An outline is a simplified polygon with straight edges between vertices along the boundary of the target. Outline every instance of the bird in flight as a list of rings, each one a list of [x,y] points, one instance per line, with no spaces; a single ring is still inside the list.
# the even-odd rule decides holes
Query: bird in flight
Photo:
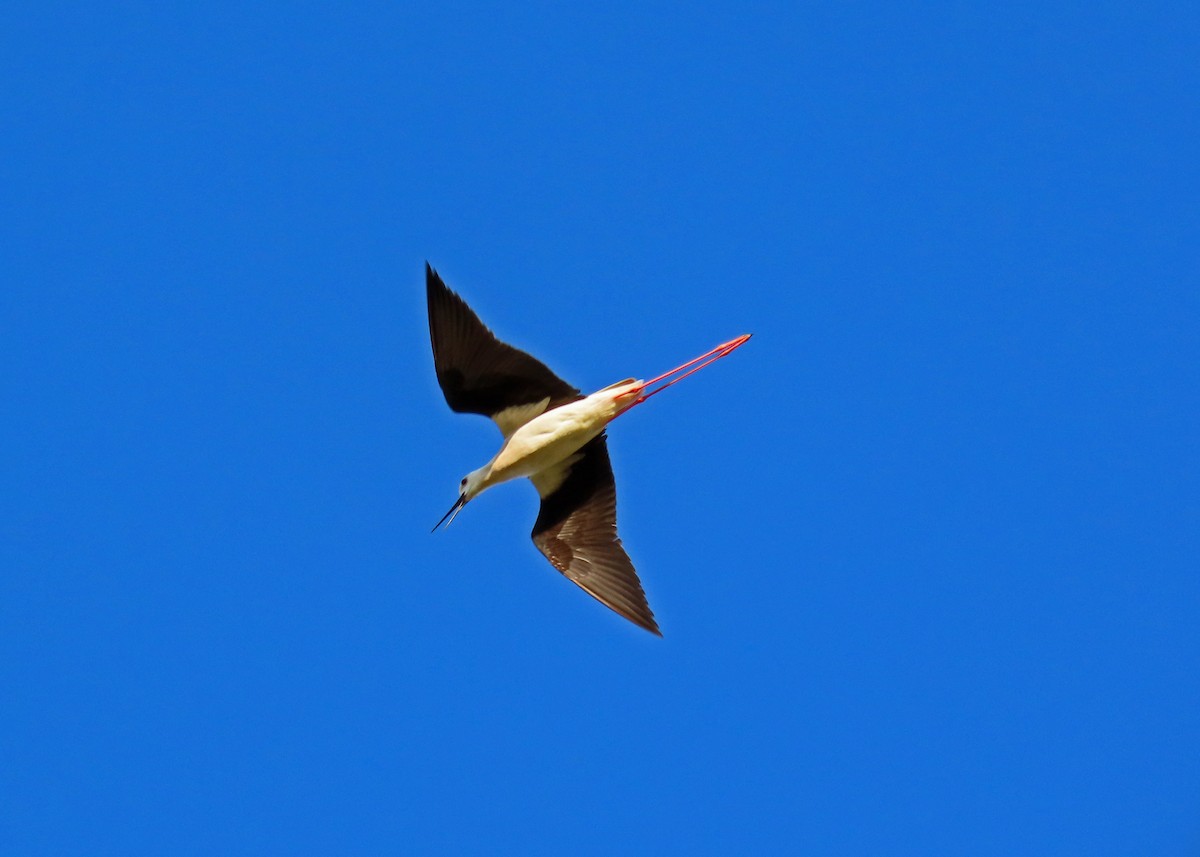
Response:
[[[751,335],[743,335],[649,381],[625,379],[586,396],[532,356],[497,339],[460,296],[451,290],[426,262],[428,315],[435,371],[447,403],[454,412],[486,415],[496,423],[505,439],[492,460],[460,479],[458,499],[434,529],[451,522],[468,502],[488,488],[516,478],[530,478],[542,502],[531,536],[536,546],[559,572],[613,611],[654,634],[661,635],[636,572],[617,535],[615,483],[604,434],[608,423],[638,404],[745,343]]]

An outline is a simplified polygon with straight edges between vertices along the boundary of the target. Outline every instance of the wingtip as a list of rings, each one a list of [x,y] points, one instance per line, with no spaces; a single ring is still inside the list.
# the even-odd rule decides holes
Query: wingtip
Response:
[[[644,614],[640,611],[634,611],[620,608],[611,603],[601,601],[604,605],[631,624],[660,638],[664,637],[653,614]]]
[[[656,619],[651,612],[645,619],[645,621],[642,625],[646,630],[660,638],[664,637],[663,636]]]
[[[435,294],[444,293],[449,293],[453,294],[435,269],[426,261],[425,266],[427,293],[432,299]]]
[[[664,637],[653,614],[648,612],[642,616],[640,613],[629,612],[621,610],[614,610],[637,626],[651,633],[660,638]],[[611,605],[606,605],[613,609]]]

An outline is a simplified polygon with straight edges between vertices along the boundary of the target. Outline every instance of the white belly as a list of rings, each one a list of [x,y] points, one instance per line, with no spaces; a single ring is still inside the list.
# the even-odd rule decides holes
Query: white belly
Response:
[[[561,406],[538,416],[516,429],[508,438],[490,464],[490,472],[485,481],[490,485],[516,478],[529,477],[563,461],[601,433],[607,425],[620,411],[620,389],[607,388],[581,400]]]

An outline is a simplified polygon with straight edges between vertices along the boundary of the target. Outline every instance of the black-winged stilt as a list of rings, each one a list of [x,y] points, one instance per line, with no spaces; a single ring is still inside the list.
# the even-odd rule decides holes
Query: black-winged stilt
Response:
[[[505,438],[499,452],[486,464],[461,479],[457,501],[433,529],[450,523],[468,501],[495,484],[522,477],[530,478],[541,498],[540,511],[531,535],[535,544],[557,570],[600,602],[641,627],[661,636],[636,572],[617,535],[615,484],[604,435],[608,423],[644,400],[736,349],[751,337],[743,335],[649,381],[625,379],[587,396],[561,379],[537,359],[497,339],[462,299],[448,287],[426,262],[428,314],[436,374],[448,405],[456,412],[482,414],[494,420]]]

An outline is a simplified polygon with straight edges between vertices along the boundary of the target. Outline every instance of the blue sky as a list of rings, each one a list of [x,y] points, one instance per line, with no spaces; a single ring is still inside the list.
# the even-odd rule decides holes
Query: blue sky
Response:
[[[1195,854],[1200,845],[1200,460],[1200,168],[1197,161],[1200,13],[1187,3],[879,4],[423,4],[215,4],[22,4],[0,33],[0,275],[0,850],[10,855],[364,853]],[[499,437],[487,420],[450,413],[434,382],[421,272],[427,258],[497,332],[584,389],[660,372],[744,331],[752,343],[616,423],[610,434],[623,535],[665,634],[661,641],[621,621],[557,576],[528,540],[538,501],[528,484],[504,485],[474,502],[445,533],[429,534],[465,473],[490,458]]]

